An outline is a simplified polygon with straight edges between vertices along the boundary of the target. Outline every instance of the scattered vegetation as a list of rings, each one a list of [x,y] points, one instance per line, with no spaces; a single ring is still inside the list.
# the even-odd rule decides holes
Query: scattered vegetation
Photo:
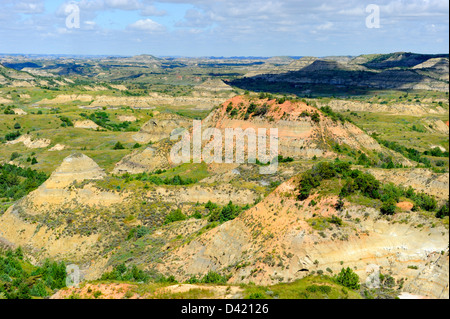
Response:
[[[147,283],[150,279],[150,275],[139,269],[138,269],[136,265],[130,266],[132,267],[128,267],[123,263],[122,263],[114,267],[114,269],[110,272],[105,273],[101,276],[101,280],[129,281],[132,282],[140,282]]]
[[[361,172],[360,170],[351,170],[350,163],[337,161],[336,163],[322,162],[316,165],[310,170],[306,171],[303,175],[299,185],[299,191],[298,200],[306,200],[310,195],[312,190],[320,186],[322,181],[334,178],[339,178],[345,181],[340,191],[339,196],[341,200],[346,197],[353,194],[358,193],[368,198],[380,200],[382,203],[381,209],[382,214],[391,215],[395,213],[396,205],[402,196],[412,200],[415,205],[415,209],[420,208],[427,211],[435,211],[437,208],[437,202],[435,198],[424,193],[416,193],[410,186],[408,189],[389,183],[384,185],[377,180],[370,174]],[[445,207],[443,211],[445,214]]]
[[[19,199],[26,195],[30,192],[34,190],[42,184],[48,177],[45,173],[39,172],[35,170],[28,168],[25,169],[14,165],[6,164],[0,164],[0,198],[9,198],[15,200]]]
[[[80,116],[81,116],[92,121],[97,124],[97,125],[109,130],[114,131],[138,131],[138,128],[133,126],[132,123],[127,121],[118,123],[111,121],[107,112],[102,111],[98,111],[88,115],[85,113],[81,113]]]
[[[31,299],[35,297],[45,297],[51,295],[54,291],[62,288],[66,286],[66,267],[63,262],[59,263],[53,262],[47,259],[41,266],[33,266],[30,262],[26,260],[20,247],[16,251],[8,250],[0,250],[0,295],[4,295],[8,299]]]
[[[242,207],[235,205],[231,201],[225,206],[221,208],[217,205],[209,201],[205,206],[209,211],[209,221],[212,222],[218,221],[222,223],[231,220],[235,219],[241,212],[250,208],[250,206],[246,205]]]

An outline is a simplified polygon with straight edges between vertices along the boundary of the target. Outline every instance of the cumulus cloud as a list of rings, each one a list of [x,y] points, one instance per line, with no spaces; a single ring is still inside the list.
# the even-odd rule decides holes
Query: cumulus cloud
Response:
[[[141,19],[143,20],[139,20],[134,23],[129,25],[128,28],[132,30],[136,30],[141,31],[153,33],[154,32],[160,32],[165,31],[165,27],[162,25],[150,19]]]
[[[67,15],[65,9],[72,1],[78,5],[81,15],[81,29],[67,33],[71,36],[86,30],[96,31],[85,39],[91,43],[105,43],[113,32],[116,41],[131,44],[113,47],[125,50],[132,49],[140,35],[151,33],[153,39],[161,41],[161,49],[193,51],[208,48],[208,54],[230,55],[289,55],[350,54],[384,52],[400,50],[422,52],[426,50],[437,52],[448,52],[448,17],[449,5],[447,0],[335,0],[331,1],[321,0],[128,0],[65,0],[56,12],[45,12],[45,4],[53,0],[0,0],[0,38],[23,39],[20,43],[25,47],[27,37],[38,37],[43,34],[57,34],[57,28],[64,28],[64,22]],[[365,24],[367,15],[366,8],[369,3],[376,3],[380,8],[381,27],[377,29],[368,29]],[[108,22],[118,18],[122,19],[121,23],[114,23],[115,29],[111,30],[113,24]],[[18,34],[10,30],[23,30],[28,28],[29,32]],[[4,40],[2,46],[8,46],[11,42]],[[181,55],[186,52],[172,52]],[[101,38],[105,33],[107,37]]]

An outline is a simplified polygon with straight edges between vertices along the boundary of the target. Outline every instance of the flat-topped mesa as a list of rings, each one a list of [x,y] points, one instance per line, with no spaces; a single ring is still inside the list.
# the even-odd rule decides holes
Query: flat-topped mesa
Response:
[[[100,168],[96,162],[87,156],[81,153],[74,153],[64,159],[60,166],[52,173],[50,177],[43,185],[46,188],[63,188],[75,182],[78,182],[86,180],[100,180],[107,176],[105,172],[102,168]]]

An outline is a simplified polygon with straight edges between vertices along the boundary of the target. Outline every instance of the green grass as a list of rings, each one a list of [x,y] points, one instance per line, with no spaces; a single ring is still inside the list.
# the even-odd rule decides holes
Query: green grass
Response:
[[[172,169],[168,170],[164,173],[157,175],[161,178],[172,178],[178,175],[184,179],[191,178],[191,179],[199,181],[210,176],[210,174],[208,171],[208,165],[203,162],[201,163],[185,163],[178,166]]]
[[[214,292],[208,289],[194,288],[185,292],[177,293],[164,292],[156,295],[155,297],[158,299],[203,299],[212,298],[215,296]]]
[[[337,283],[330,277],[323,275],[319,276],[309,276],[291,283],[283,283],[265,287],[263,286],[247,285],[243,285],[245,293],[245,298],[252,299],[256,297],[270,299],[276,297],[280,299],[363,299],[357,292],[344,287]],[[331,289],[329,293],[323,293],[319,291],[313,292],[307,287],[316,286],[320,286],[322,285],[329,286]]]
[[[391,141],[395,141],[409,148],[414,148],[422,151],[430,150],[431,145],[438,145],[443,147],[448,150],[449,148],[449,140],[448,136],[442,133],[432,133],[427,130],[424,132],[419,132],[413,129],[413,125],[420,128],[427,126],[426,120],[437,119],[441,120],[445,123],[448,119],[448,114],[438,114],[431,116],[421,116],[421,117],[405,115],[396,115],[379,113],[365,112],[356,112],[358,116],[353,116],[349,114],[352,112],[343,112],[347,115],[360,127],[369,132],[377,132],[380,138]]]

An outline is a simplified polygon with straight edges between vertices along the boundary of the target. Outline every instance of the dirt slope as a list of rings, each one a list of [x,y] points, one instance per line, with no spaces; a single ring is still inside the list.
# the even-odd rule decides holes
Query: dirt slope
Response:
[[[295,186],[297,182],[295,178],[282,185],[255,207],[245,212],[234,220],[227,222],[179,248],[172,254],[167,256],[158,267],[163,272],[174,274],[181,280],[188,278],[192,275],[203,274],[210,270],[231,272],[232,276],[231,281],[235,283],[251,281],[260,284],[271,284],[280,281],[284,282],[301,278],[313,271],[329,269],[335,273],[344,266],[353,268],[364,281],[372,264],[380,266],[386,271],[392,272],[392,276],[397,279],[405,277],[412,281],[418,275],[408,270],[407,265],[417,265],[420,270],[425,268],[431,254],[446,251],[448,244],[448,230],[441,226],[433,228],[429,224],[419,229],[412,223],[394,223],[380,216],[377,210],[347,203],[344,212],[337,212],[334,208],[337,198],[327,197],[320,199],[312,197],[300,204],[295,198]],[[344,225],[340,227],[333,225],[321,231],[315,230],[308,221],[312,218],[328,217],[334,214],[344,219]],[[437,293],[436,280],[431,280],[432,273],[423,272],[422,276],[428,280],[425,288],[422,284],[421,292],[437,298],[448,297],[448,289]],[[313,198],[319,203],[313,208],[308,205]],[[406,216],[398,213],[393,220],[399,221]],[[423,223],[419,216],[413,215],[412,219]]]

